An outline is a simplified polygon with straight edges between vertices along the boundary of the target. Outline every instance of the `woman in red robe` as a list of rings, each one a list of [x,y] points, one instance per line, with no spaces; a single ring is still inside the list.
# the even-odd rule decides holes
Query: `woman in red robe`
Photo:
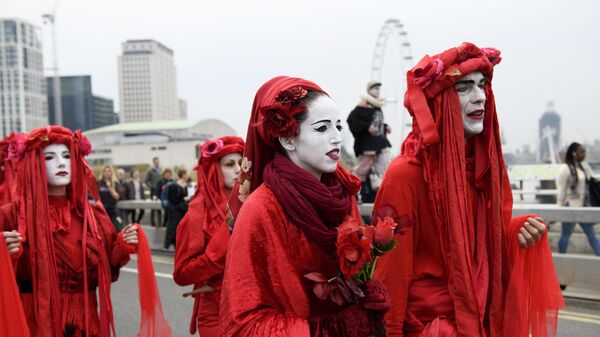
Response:
[[[491,84],[494,66],[501,61],[499,50],[491,48],[479,48],[469,42],[434,56],[425,56],[408,74],[408,89],[404,102],[413,117],[413,129],[403,144],[402,153],[388,168],[376,199],[374,211],[393,208],[402,220],[402,229],[396,237],[398,244],[395,250],[380,259],[375,275],[389,289],[392,305],[386,317],[388,336],[412,336],[527,337],[531,333],[534,337],[555,336],[558,309],[564,305],[555,273],[543,219],[533,215],[512,218],[512,194],[502,154],[494,97]]]
[[[22,302],[31,334],[36,337],[109,337],[114,328],[110,295],[110,283],[117,279],[120,267],[128,262],[130,253],[135,252],[138,240],[136,227],[130,226],[118,235],[99,201],[93,174],[83,157],[91,152],[91,144],[79,131],[74,132],[59,126],[50,126],[34,130],[28,134],[16,134],[9,144],[9,156],[13,161],[15,173],[15,187],[12,202],[0,208],[0,227],[12,258]],[[95,206],[89,203],[88,193],[96,200]]]
[[[227,255],[221,299],[220,321],[225,336],[295,336],[371,336],[381,324],[388,302],[387,294],[379,282],[367,282],[361,286],[365,296],[341,305],[316,296],[314,291],[316,284],[305,276],[317,272],[335,284],[339,263],[335,245],[338,226],[348,217],[360,223],[360,215],[354,199],[360,187],[360,181],[337,164],[341,145],[341,125],[336,104],[318,85],[306,80],[281,76],[266,82],[256,93],[247,134],[247,141],[238,188],[231,194],[230,205],[236,220]]]
[[[198,173],[198,186],[186,214],[178,226],[176,237],[177,247],[175,254],[175,266],[173,274],[174,281],[181,286],[194,284],[193,296],[195,300],[190,327],[190,334],[194,335],[197,331],[201,337],[218,337],[223,335],[218,323],[220,295],[227,248],[229,242],[232,218],[227,203],[229,195],[241,170],[240,166],[244,147],[244,140],[239,137],[227,136],[206,141],[202,146],[196,169]]]

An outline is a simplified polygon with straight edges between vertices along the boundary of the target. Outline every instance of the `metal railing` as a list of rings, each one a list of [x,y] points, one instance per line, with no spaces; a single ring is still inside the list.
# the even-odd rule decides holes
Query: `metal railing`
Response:
[[[553,258],[558,278],[560,283],[567,286],[566,296],[590,299],[600,301],[600,257],[576,254],[560,254],[554,253]],[[562,207],[553,205],[533,204],[514,204],[513,209],[513,216],[528,214],[536,214],[543,217],[548,222],[567,222],[600,223],[600,207]],[[160,201],[128,201],[118,201],[117,208],[124,210],[141,209],[158,210],[162,209]],[[158,245],[162,242],[161,237],[164,237],[163,229],[151,228],[152,233],[146,233],[154,238],[154,242]],[[360,212],[365,217],[370,217],[373,210],[373,204],[359,204]]]

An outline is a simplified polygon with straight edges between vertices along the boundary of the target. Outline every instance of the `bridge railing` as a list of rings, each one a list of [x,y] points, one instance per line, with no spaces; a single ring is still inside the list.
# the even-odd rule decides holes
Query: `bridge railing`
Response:
[[[588,255],[570,254],[560,254],[554,253],[553,258],[559,282],[568,287],[564,295],[596,300],[600,300],[600,257]],[[536,214],[541,216],[548,222],[600,223],[600,207],[561,207],[553,205],[533,204],[515,204],[513,208],[513,217],[525,214]],[[127,201],[118,201],[117,208],[124,210],[142,209],[153,210],[158,210],[162,209],[160,201]],[[164,228],[148,228],[148,236],[153,239],[156,246],[160,245],[164,236]],[[368,218],[372,213],[374,204],[361,204],[359,207],[362,215]]]

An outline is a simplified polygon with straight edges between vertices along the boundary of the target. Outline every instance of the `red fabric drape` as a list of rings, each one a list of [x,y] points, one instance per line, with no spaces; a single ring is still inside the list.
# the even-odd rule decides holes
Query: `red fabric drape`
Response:
[[[15,279],[14,272],[11,260],[3,238],[1,244],[5,247],[0,247],[0,309],[0,336],[23,337],[29,337],[30,335],[19,292]]]
[[[137,251],[139,300],[140,304],[141,312],[140,330],[137,337],[171,337],[171,329],[163,314],[162,307],[156,280],[149,243],[144,232],[139,224],[135,224],[138,232],[138,244]],[[131,253],[135,252],[132,249]]]
[[[443,263],[443,273],[435,277],[447,278],[448,291],[453,300],[456,329],[461,336],[526,336],[531,320],[512,335],[503,330],[507,317],[513,317],[519,312],[528,312],[528,307],[551,313],[559,309],[560,303],[532,298],[533,304],[506,300],[507,291],[513,286],[523,290],[522,279],[509,280],[514,262],[518,264],[512,242],[518,240],[509,230],[511,222],[512,196],[501,149],[498,121],[491,83],[494,65],[500,62],[500,52],[490,48],[480,49],[469,42],[432,57],[426,56],[408,74],[405,104],[413,118],[413,129],[402,145],[402,161],[391,165],[378,195],[376,207],[398,199],[385,190],[408,188],[407,177],[418,174],[408,167],[414,165],[422,182],[416,182],[416,191],[408,192],[410,205],[402,201],[395,201],[398,207],[410,212],[416,222],[415,229],[408,232],[414,237],[401,239],[411,245],[409,250],[398,250],[397,258],[404,262],[419,254],[420,232],[428,223],[436,229],[431,234],[437,237],[430,244],[434,251],[440,247],[440,255],[434,257]],[[482,72],[488,80],[485,87],[486,94],[484,132],[469,139],[469,155],[465,150],[465,143],[460,104],[453,84],[463,76],[475,71]],[[412,275],[422,261],[416,260],[411,271],[400,272],[381,269],[377,275],[389,282],[403,280],[404,286],[397,294],[397,307],[390,310],[398,316],[387,316],[392,320],[403,320]],[[539,274],[546,280],[556,278],[552,267]],[[561,293],[549,283],[544,283],[548,292],[559,298]],[[546,324],[555,325],[555,316],[549,315]],[[423,211],[415,202],[429,203]],[[379,267],[394,268],[383,260]],[[545,250],[544,243],[534,250]],[[393,176],[399,181],[385,181]],[[421,201],[421,192],[428,196]],[[471,157],[471,168],[466,167]],[[398,328],[392,323],[392,330]]]
[[[117,278],[119,268],[128,261],[130,252],[135,250],[124,242],[121,235],[117,235],[99,199],[96,183],[91,169],[83,158],[91,152],[91,143],[78,131],[73,132],[61,126],[49,126],[35,130],[28,134],[15,134],[10,141],[8,152],[14,174],[11,191],[12,201],[7,210],[3,209],[3,227],[17,228],[25,239],[27,254],[23,254],[25,273],[31,280],[31,294],[22,294],[27,299],[30,330],[37,337],[63,337],[67,325],[75,326],[77,337],[83,330],[88,335],[107,337],[115,335],[110,290],[111,282]],[[66,223],[57,224],[55,217],[59,215],[50,212],[43,147],[57,143],[66,145],[71,155],[71,183],[67,187],[68,208],[59,212],[62,220],[76,219],[78,238],[70,234],[73,229]],[[69,293],[62,291],[60,275],[65,275],[58,263],[65,264],[64,257],[60,259],[58,254],[72,254],[70,250],[79,251],[81,255],[82,292]],[[98,286],[98,302],[95,296],[87,296],[87,288],[93,284]],[[60,233],[69,233],[70,237],[58,243],[54,235],[55,230]],[[88,195],[94,199],[96,206],[92,206],[88,200]],[[139,272],[144,275],[144,263]]]

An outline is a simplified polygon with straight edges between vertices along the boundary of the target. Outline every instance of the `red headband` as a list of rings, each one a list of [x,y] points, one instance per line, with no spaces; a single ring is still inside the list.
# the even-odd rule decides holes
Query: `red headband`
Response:
[[[439,142],[439,136],[427,100],[433,98],[447,88],[454,85],[459,78],[474,71],[481,71],[491,81],[493,74],[493,67],[501,61],[500,51],[493,48],[479,48],[471,43],[466,42],[457,47],[452,48],[431,57],[427,55],[420,60],[418,64],[407,73],[407,91],[405,95],[404,103],[409,112],[415,119],[419,127],[422,138],[424,144],[433,144]]]

